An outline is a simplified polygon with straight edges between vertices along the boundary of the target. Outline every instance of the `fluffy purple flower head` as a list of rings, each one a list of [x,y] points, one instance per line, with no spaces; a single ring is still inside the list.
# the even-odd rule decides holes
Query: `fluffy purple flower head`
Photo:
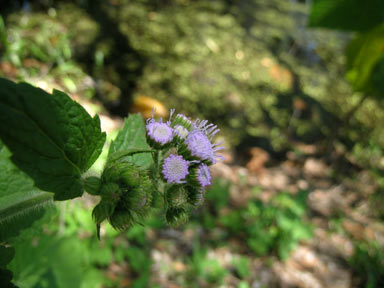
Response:
[[[210,171],[209,167],[205,164],[201,164],[198,169],[197,174],[197,178],[202,187],[203,187],[207,186],[211,184],[211,178]]]
[[[210,140],[212,140],[215,135],[221,130],[216,127],[218,126],[211,123],[208,122],[208,120],[204,120],[196,119],[193,124],[194,128],[199,130]]]
[[[151,120],[147,121],[146,128],[148,136],[154,141],[159,144],[164,145],[172,141],[173,139],[173,130],[168,124],[168,123],[157,122],[153,119],[149,119]]]
[[[188,169],[189,167],[189,162],[185,160],[182,156],[173,154],[171,154],[171,155],[164,159],[164,163],[162,169],[163,175],[165,179],[166,179],[168,183],[185,183],[185,178],[189,173]]]
[[[200,129],[195,129],[189,133],[185,141],[185,143],[192,155],[201,159],[202,160],[207,160],[214,164],[217,162],[217,159],[222,159],[222,156],[216,154],[217,151],[224,148],[218,144],[212,144],[208,137]]]

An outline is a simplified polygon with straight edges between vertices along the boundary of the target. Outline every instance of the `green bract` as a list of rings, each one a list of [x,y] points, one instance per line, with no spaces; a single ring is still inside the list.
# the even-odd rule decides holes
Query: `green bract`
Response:
[[[152,184],[148,176],[147,171],[141,170],[134,164],[127,162],[119,162],[105,168],[101,177],[101,184],[99,190],[96,194],[102,196],[99,204],[93,209],[93,216],[97,225],[103,221],[108,219],[112,226],[117,229],[122,230],[135,223],[140,223],[148,212],[151,204],[152,190]]]

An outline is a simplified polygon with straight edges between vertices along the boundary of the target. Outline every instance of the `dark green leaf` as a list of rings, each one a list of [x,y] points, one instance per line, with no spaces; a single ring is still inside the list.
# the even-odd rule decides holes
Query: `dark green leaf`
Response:
[[[13,247],[9,247],[1,246],[0,244],[0,287],[9,288],[16,287],[11,282],[11,281],[13,277],[13,273],[5,268],[10,263],[13,258],[15,254],[15,250]]]
[[[10,263],[13,258],[15,253],[15,249],[12,247],[10,247],[0,246],[0,268],[4,268]]]
[[[359,35],[349,43],[346,51],[347,63],[346,62],[347,72],[346,76],[356,91],[371,92],[372,88],[371,77],[372,79],[372,72],[379,60],[384,54],[384,26],[380,26],[368,33]]]
[[[123,129],[121,129],[117,137],[111,144],[107,161],[109,162],[112,160],[116,159],[116,155],[120,157],[128,150],[133,151],[136,149],[150,150],[146,140],[146,133],[145,124],[143,118],[138,114],[133,114],[128,117],[125,121]],[[152,163],[152,158],[150,153],[142,153],[131,156],[124,157],[138,166],[144,168],[148,168]]]
[[[33,186],[33,181],[26,175],[14,166],[14,164],[9,160],[10,153],[0,141],[0,226],[0,242],[2,242],[18,235],[21,230],[30,227],[33,223],[35,221],[43,216],[44,212],[43,207],[52,201],[53,194],[51,193],[41,191]]]
[[[320,27],[353,31],[366,31],[384,22],[384,1],[380,0],[313,0],[313,2],[310,13],[309,22],[309,26],[314,27]]]
[[[55,193],[54,200],[65,200],[81,196],[83,192],[81,176],[92,165],[99,155],[105,141],[105,133],[101,133],[99,119],[96,115],[93,119],[83,107],[69,98],[65,93],[55,90],[52,95],[25,83],[16,84],[8,80],[0,78],[0,137],[12,152],[12,161],[32,178],[38,188]]]
[[[383,82],[384,76],[384,54],[383,54],[376,64],[374,68],[373,67],[372,75],[371,79],[373,88],[374,89],[374,93],[378,96],[384,97],[384,80]]]
[[[0,269],[0,287],[5,288],[18,288],[12,284],[11,281],[13,277],[13,273],[11,271],[4,269]]]

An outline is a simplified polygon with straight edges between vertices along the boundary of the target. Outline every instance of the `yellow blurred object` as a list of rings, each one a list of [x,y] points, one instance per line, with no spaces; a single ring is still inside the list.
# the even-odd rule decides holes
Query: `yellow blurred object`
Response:
[[[168,117],[168,109],[159,101],[153,98],[146,96],[140,95],[134,99],[131,109],[132,114],[133,113],[141,113],[144,117],[145,118],[150,118],[152,115],[152,110],[155,109],[156,111],[155,116],[157,117],[161,117],[165,118]]]
[[[291,71],[283,67],[276,64],[270,67],[268,71],[272,79],[279,83],[284,85],[288,88],[290,89],[292,87],[293,81],[293,75]]]

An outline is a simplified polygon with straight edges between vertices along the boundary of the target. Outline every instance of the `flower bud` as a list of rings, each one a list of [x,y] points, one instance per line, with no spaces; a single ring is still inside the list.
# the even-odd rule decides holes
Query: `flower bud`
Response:
[[[186,204],[187,200],[187,193],[182,185],[172,185],[166,192],[166,197],[167,205],[170,206],[180,206]]]
[[[172,226],[176,226],[180,225],[184,223],[188,220],[188,213],[185,207],[183,206],[179,206],[181,207],[169,207],[166,211],[166,218],[167,224]]]
[[[94,219],[97,224],[99,224],[105,220],[113,214],[114,210],[115,207],[114,207],[113,203],[111,203],[106,201],[102,201],[97,205],[96,205],[92,213]]]
[[[192,127],[192,121],[185,116],[186,115],[181,114],[177,114],[173,120],[171,124],[172,127],[177,127],[178,125],[183,127],[188,131],[190,131]]]
[[[101,180],[100,178],[93,176],[85,178],[83,183],[85,191],[90,194],[93,195],[99,195],[100,192]]]
[[[146,170],[140,170],[137,166],[132,163],[122,161],[111,164],[104,169],[101,177],[100,192],[101,200],[97,206],[93,209],[93,215],[96,223],[99,224],[107,218],[113,227],[120,230],[124,229],[135,223],[140,223],[147,214],[151,206],[152,194],[153,189],[151,181]]]

